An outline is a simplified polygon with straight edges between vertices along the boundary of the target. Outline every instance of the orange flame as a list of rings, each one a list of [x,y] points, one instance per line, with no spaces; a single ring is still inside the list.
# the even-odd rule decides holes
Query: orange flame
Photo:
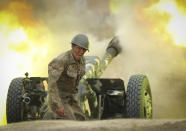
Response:
[[[163,1],[159,1],[158,3],[154,3],[149,7],[145,8],[143,11],[146,16],[147,16],[149,20],[150,18],[151,24],[155,24],[153,31],[160,34],[166,39],[172,39],[175,44],[179,46],[186,47],[186,40],[185,33],[184,33],[186,29],[185,22],[186,24],[186,17],[185,8],[183,7],[177,6],[179,5],[175,2],[177,1],[169,0],[165,0]]]
[[[6,96],[8,88],[10,82],[13,78],[18,77],[26,72],[28,72],[34,75],[46,76],[47,74],[48,54],[48,50],[50,46],[51,41],[52,41],[50,33],[48,29],[44,25],[41,21],[37,21],[32,14],[32,7],[24,2],[16,1],[12,1],[6,9],[0,10],[0,38],[1,48],[0,57],[1,61],[0,62],[2,71],[0,74],[1,82],[1,86],[0,90],[1,94],[1,99],[0,106],[5,108],[6,100]],[[1,117],[5,113],[5,109],[1,108],[0,115]],[[0,118],[0,124],[4,124],[7,122],[3,122],[2,118]]]
[[[3,55],[8,54],[11,52],[17,53],[29,61],[31,62],[28,66],[27,64],[27,69],[30,68],[34,68],[32,67],[32,63],[42,59],[47,56],[49,46],[49,42],[51,42],[51,39],[50,34],[48,30],[41,21],[37,21],[33,18],[32,11],[32,7],[27,5],[27,4],[22,2],[22,3],[18,1],[15,1],[10,3],[7,9],[0,12],[0,34],[1,42],[6,49],[6,53],[5,51]],[[20,59],[20,56],[19,58],[16,59]],[[24,62],[25,60],[21,61]]]

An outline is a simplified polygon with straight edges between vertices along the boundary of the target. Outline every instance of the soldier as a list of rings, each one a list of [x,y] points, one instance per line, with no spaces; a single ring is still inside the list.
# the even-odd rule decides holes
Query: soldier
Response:
[[[78,120],[85,120],[85,116],[82,111],[77,100],[76,94],[77,92],[77,87],[80,80],[85,73],[85,61],[84,54],[88,49],[89,43],[88,38],[86,35],[82,34],[78,34],[73,38],[71,42],[72,46],[72,49],[60,55],[49,63],[48,70],[49,75],[48,82],[48,99],[49,109],[45,115],[44,114],[44,119],[59,119]]]

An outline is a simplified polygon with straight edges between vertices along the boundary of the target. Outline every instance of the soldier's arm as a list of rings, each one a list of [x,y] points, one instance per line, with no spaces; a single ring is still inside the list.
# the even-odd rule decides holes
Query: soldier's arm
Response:
[[[62,107],[63,107],[61,100],[59,96],[59,90],[58,92],[57,82],[59,79],[61,75],[64,70],[64,63],[63,63],[56,59],[54,59],[48,66],[48,70],[49,78],[48,83],[49,99],[49,106],[52,110],[52,111],[56,112],[56,110]]]

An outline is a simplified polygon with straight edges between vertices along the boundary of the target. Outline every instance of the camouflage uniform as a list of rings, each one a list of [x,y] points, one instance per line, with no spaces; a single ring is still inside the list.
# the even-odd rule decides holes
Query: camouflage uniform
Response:
[[[76,94],[77,92],[77,87],[80,80],[85,73],[85,59],[86,58],[82,57],[79,62],[75,61],[73,56],[72,55],[72,50],[70,50],[62,54],[50,62],[48,68],[49,77],[48,84],[48,99],[49,109],[46,114],[45,113],[44,119],[60,119],[81,120],[86,120],[77,100]],[[61,117],[56,113],[56,109],[60,108],[64,106],[64,115],[65,116]]]

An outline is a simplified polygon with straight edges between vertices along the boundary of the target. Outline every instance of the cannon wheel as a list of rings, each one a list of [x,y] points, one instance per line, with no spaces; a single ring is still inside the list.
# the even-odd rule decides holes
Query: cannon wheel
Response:
[[[12,80],[9,87],[7,98],[6,110],[7,120],[8,123],[17,122],[21,121],[23,118],[23,110],[22,106],[23,107],[21,99],[23,88],[23,78],[16,78]]]
[[[144,118],[151,119],[152,117],[152,98],[151,91],[148,79],[145,75],[134,75],[130,77],[127,88],[126,101],[126,114],[127,118]]]

